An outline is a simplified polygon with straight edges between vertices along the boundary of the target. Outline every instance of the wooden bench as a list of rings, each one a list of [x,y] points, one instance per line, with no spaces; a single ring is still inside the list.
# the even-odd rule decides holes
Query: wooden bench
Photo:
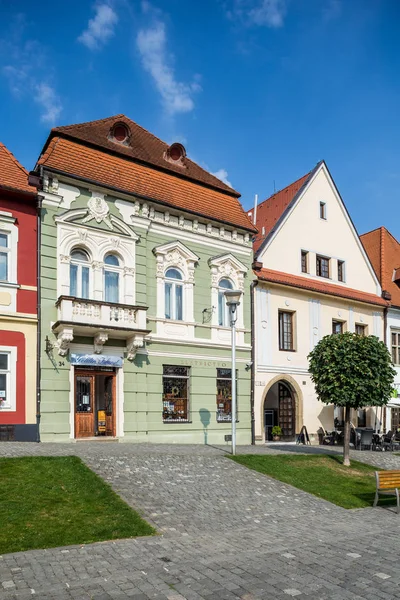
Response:
[[[384,471],[375,471],[376,483],[376,491],[375,498],[373,506],[376,507],[379,499],[379,494],[384,495],[391,495],[396,496],[397,504],[397,514],[400,514],[400,500],[399,496],[400,480],[400,470],[388,470]]]

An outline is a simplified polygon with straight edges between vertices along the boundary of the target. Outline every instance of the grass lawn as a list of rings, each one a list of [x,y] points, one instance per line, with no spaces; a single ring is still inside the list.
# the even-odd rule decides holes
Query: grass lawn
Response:
[[[376,489],[374,471],[379,470],[375,467],[351,460],[351,467],[343,467],[342,462],[342,457],[331,455],[284,455],[274,456],[252,455],[240,455],[230,458],[240,464],[319,497],[347,509],[372,507]],[[395,498],[389,497],[385,498],[381,496],[378,505],[390,504],[395,503]]]
[[[155,530],[124,502],[111,488],[76,457],[23,457],[19,458],[0,458],[0,511],[1,515],[0,538],[0,553],[6,553],[34,549],[85,543],[154,534]]]

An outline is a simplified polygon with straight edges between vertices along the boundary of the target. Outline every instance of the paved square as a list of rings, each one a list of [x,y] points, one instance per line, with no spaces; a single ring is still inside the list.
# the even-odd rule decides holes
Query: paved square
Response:
[[[223,450],[211,447],[131,445],[111,442],[81,442],[73,444],[0,444],[0,456],[39,455],[78,455],[129,503],[158,529],[160,536],[9,554],[0,557],[0,599],[10,600],[39,598],[45,600],[83,599],[106,600],[130,598],[134,600],[243,600],[305,598],[323,600],[400,599],[400,519],[393,510],[371,508],[348,511],[240,466],[227,459]],[[357,452],[353,458],[388,468],[400,468],[400,457],[387,453]],[[320,451],[313,448],[275,446],[239,448],[241,452]]]

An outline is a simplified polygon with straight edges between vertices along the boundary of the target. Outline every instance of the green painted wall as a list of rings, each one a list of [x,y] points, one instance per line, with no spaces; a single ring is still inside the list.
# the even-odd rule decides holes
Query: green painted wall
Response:
[[[123,410],[124,416],[124,432],[123,441],[151,442],[224,444],[224,434],[230,433],[231,423],[216,423],[216,368],[221,367],[230,368],[230,348],[220,348],[208,343],[211,337],[211,325],[203,322],[203,311],[211,307],[211,278],[208,259],[226,253],[214,247],[211,238],[208,246],[182,240],[185,245],[200,257],[195,273],[194,301],[195,331],[200,345],[160,342],[146,342],[148,354],[138,353],[133,362],[124,358],[123,374],[124,380]],[[41,308],[42,312],[41,375],[41,440],[46,441],[58,440],[63,441],[70,440],[70,383],[71,379],[69,357],[59,356],[56,347],[46,354],[46,335],[52,343],[56,340],[51,328],[57,320],[57,228],[54,218],[68,212],[64,209],[45,205],[42,210],[41,261]],[[132,227],[140,237],[136,245],[136,304],[148,306],[148,328],[155,331],[156,299],[156,259],[152,250],[157,246],[178,239],[178,235],[171,231],[171,237]],[[190,366],[190,423],[163,423],[162,417],[163,364]],[[237,435],[238,443],[250,443],[250,372],[244,364],[250,362],[250,350],[239,350],[237,356],[244,361],[237,363],[238,379],[238,414]],[[239,253],[235,256],[250,269],[245,280],[244,311],[245,328],[250,329],[250,292],[252,256]],[[69,209],[86,208],[90,193],[82,187],[81,194]],[[102,353],[107,354],[107,347],[124,347],[125,342],[109,338]],[[106,197],[111,213],[121,219],[121,215],[114,205],[113,199]],[[93,339],[76,338],[73,343],[93,344]],[[246,333],[246,341],[250,344],[250,334]],[[93,222],[88,222],[88,232],[93,226]],[[159,356],[160,352],[174,356]]]

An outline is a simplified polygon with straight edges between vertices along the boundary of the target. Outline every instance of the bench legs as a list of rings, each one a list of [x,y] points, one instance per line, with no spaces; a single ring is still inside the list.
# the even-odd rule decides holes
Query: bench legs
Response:
[[[377,490],[376,492],[375,495],[374,504],[373,502],[373,507],[376,507],[378,503],[379,498],[379,494]]]
[[[396,492],[397,508],[397,514],[400,514],[400,504],[399,491],[396,487]]]

